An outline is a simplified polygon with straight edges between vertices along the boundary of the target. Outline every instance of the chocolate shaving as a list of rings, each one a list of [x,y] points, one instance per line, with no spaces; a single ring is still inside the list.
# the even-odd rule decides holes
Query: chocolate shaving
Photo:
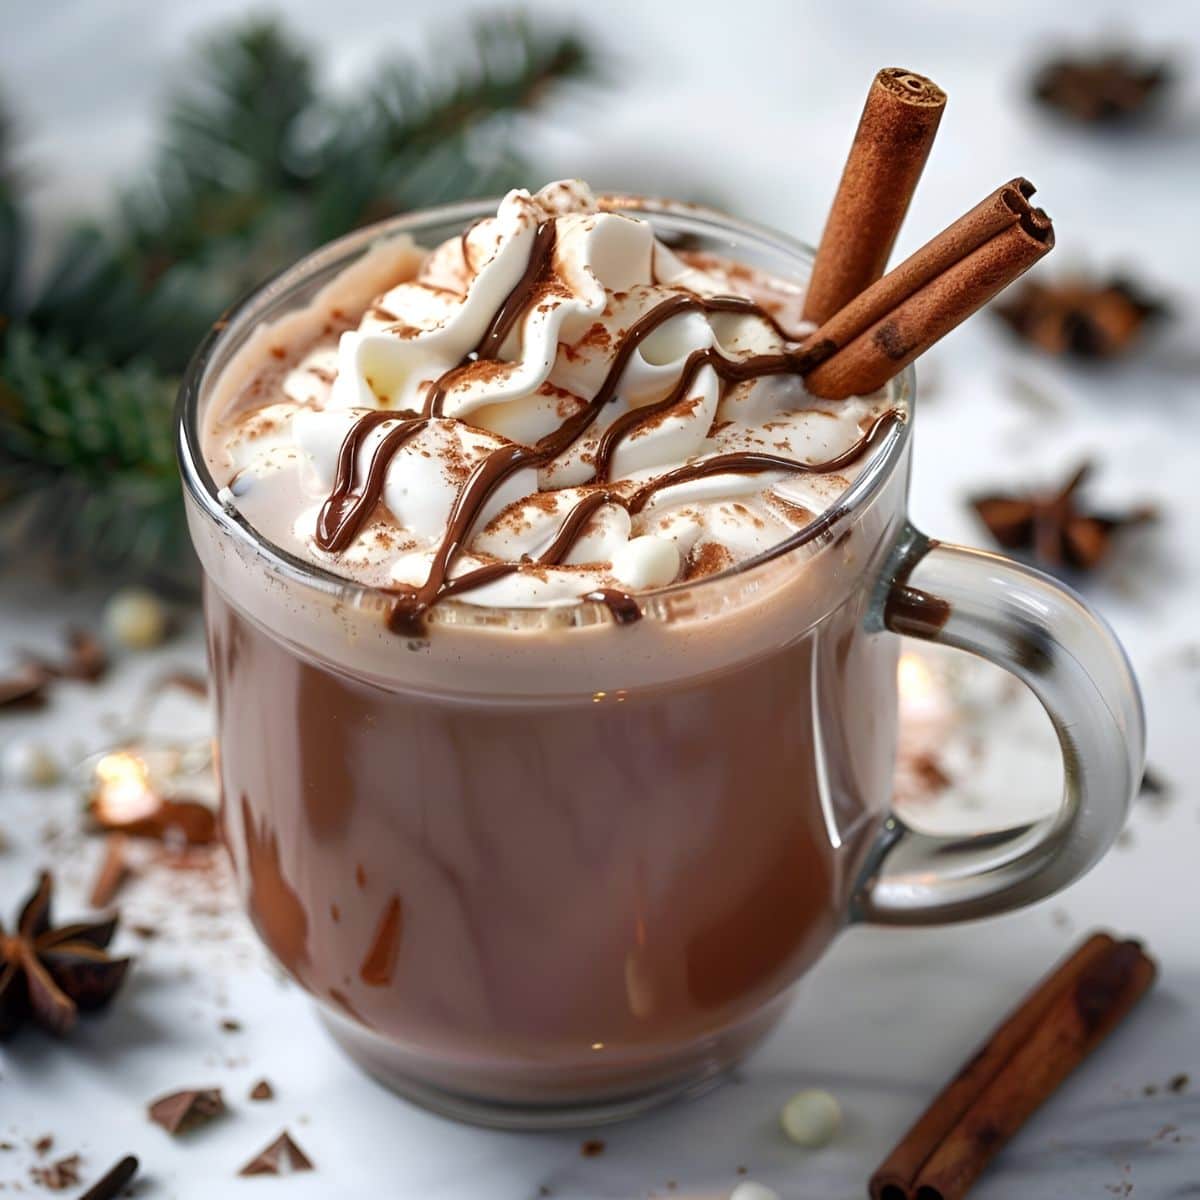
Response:
[[[45,702],[45,686],[53,679],[69,679],[92,683],[97,682],[107,671],[107,656],[102,645],[92,633],[82,628],[70,628],[65,633],[66,655],[60,660],[50,660],[32,653],[25,653],[23,662],[0,681],[0,706],[22,703],[33,706]]]
[[[313,1163],[285,1130],[238,1172],[241,1176],[264,1175],[281,1175],[314,1169]]]
[[[66,632],[68,655],[55,669],[60,677],[92,683],[99,681],[107,670],[108,663],[105,651],[98,639],[88,629],[72,628]]]
[[[220,1088],[183,1090],[163,1096],[149,1104],[147,1109],[149,1118],[173,1135],[187,1132],[211,1121],[226,1110]]]
[[[1104,281],[1078,276],[1051,283],[1029,280],[1008,299],[993,306],[993,311],[1022,340],[1052,355],[1087,361],[1102,361],[1127,355],[1142,339],[1147,325],[1160,321],[1169,315],[1169,307],[1127,277],[1116,275]]]
[[[0,679],[0,707],[16,706],[31,707],[38,707],[45,703],[45,687],[51,677],[49,673],[40,662],[31,661],[20,664]]]
[[[1148,765],[1144,770],[1138,793],[1138,798],[1142,805],[1159,813],[1167,813],[1175,800],[1172,785],[1154,768]]]
[[[105,849],[89,898],[90,906],[97,909],[108,908],[130,873],[130,869],[126,854],[126,839],[118,833],[106,838]]]
[[[1147,765],[1144,770],[1139,790],[1140,794],[1156,796],[1165,795],[1170,789],[1169,785],[1156,769]]]
[[[151,686],[150,691],[156,693],[172,689],[185,692],[199,699],[208,699],[208,681],[205,675],[182,668],[168,672],[155,680]]]
[[[1094,568],[1109,554],[1114,533],[1122,528],[1151,521],[1157,516],[1154,508],[1141,507],[1122,514],[1083,511],[1079,502],[1079,491],[1092,470],[1092,464],[1084,462],[1063,487],[1053,492],[995,493],[977,496],[970,500],[971,505],[996,542],[1005,549],[1029,553],[1038,562],[1051,568],[1064,567],[1084,572]]]
[[[916,780],[926,796],[933,796],[947,789],[953,782],[933,753],[925,752],[915,756],[908,765]]]
[[[1175,76],[1166,60],[1139,60],[1130,51],[1117,49],[1093,55],[1064,55],[1048,61],[1036,72],[1031,83],[1031,95],[1040,104],[1078,122],[1106,126],[1121,124],[1146,116],[1161,102]]]
[[[250,1090],[248,1097],[251,1101],[268,1101],[274,1099],[275,1094],[272,1086],[269,1081],[264,1078],[258,1081]]]
[[[606,1142],[599,1139],[590,1139],[583,1142],[580,1148],[580,1152],[583,1157],[595,1157],[603,1154],[606,1148]]]
[[[79,1197],[79,1200],[114,1200],[137,1172],[139,1165],[138,1159],[132,1155],[126,1155]]]
[[[106,830],[162,841],[176,833],[191,846],[212,844],[217,838],[217,820],[215,811],[203,802],[185,799],[160,799],[157,808],[149,814],[127,819],[107,810],[102,794],[97,794],[92,800],[91,815],[96,824]]]
[[[45,1166],[37,1166],[30,1168],[30,1176],[34,1183],[51,1191],[60,1191],[78,1184],[80,1180],[79,1172],[80,1158],[79,1154],[72,1154]]]
[[[117,926],[116,916],[97,922],[54,927],[51,914],[53,881],[48,872],[40,873],[34,892],[23,905],[11,935],[0,924],[0,1040],[14,1036],[28,1018],[55,1035],[64,1035],[73,1027],[79,1011],[99,1009],[109,1003],[125,978],[130,959],[109,957],[106,951]]]

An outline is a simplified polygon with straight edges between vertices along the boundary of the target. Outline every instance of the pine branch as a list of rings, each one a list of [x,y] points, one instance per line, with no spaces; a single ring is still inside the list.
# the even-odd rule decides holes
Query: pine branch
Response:
[[[171,381],[143,367],[130,366],[118,371],[73,355],[52,339],[40,337],[29,327],[17,326],[7,332],[0,372],[0,501],[9,517],[0,536],[0,553],[29,549],[29,532],[36,531],[37,549],[63,564],[131,567],[163,574],[185,562],[178,478],[174,462],[170,418],[175,388]]]
[[[13,124],[5,108],[0,103],[0,327],[15,314],[18,298],[17,293],[23,259],[23,248],[26,235],[25,219],[19,204],[19,175],[16,165]]]
[[[554,84],[586,74],[591,66],[582,44],[572,36],[536,33],[524,19],[508,16],[481,19],[462,36],[416,61],[391,63],[368,94],[333,103],[315,91],[313,65],[300,46],[273,22],[257,22],[212,40],[201,50],[196,80],[174,100],[150,185],[128,197],[125,266],[144,283],[161,279],[180,261],[192,264],[194,285],[207,295],[235,296],[301,254],[359,225],[407,209],[514,187],[528,172],[511,135],[511,118],[541,102]]]
[[[466,36],[436,48],[422,62],[436,64],[434,75],[409,63],[392,63],[362,103],[342,107],[324,146],[316,239],[325,241],[337,231],[410,208],[494,193],[526,180],[529,168],[514,136],[513,119],[539,102],[553,85],[590,74],[594,66],[582,42],[568,34],[542,34],[519,14],[478,19]]]
[[[299,137],[302,120],[316,102],[312,64],[303,49],[273,21],[256,21],[209,39],[199,49],[191,82],[178,92],[169,106],[159,153],[148,184],[128,197],[128,250],[148,278],[154,278],[176,261],[202,255],[224,238],[250,233],[266,208],[283,195],[303,187],[307,181]]]

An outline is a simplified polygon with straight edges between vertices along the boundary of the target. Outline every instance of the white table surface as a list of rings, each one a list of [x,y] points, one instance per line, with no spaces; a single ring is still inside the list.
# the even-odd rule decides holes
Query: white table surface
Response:
[[[1195,214],[1200,187],[1200,105],[1195,78],[1183,90],[1177,115],[1154,135],[1111,141],[1051,124],[1018,95],[1027,57],[1054,36],[1135,27],[1153,48],[1200,51],[1191,4],[1096,4],[1054,17],[1016,0],[997,10],[916,0],[902,26],[895,6],[614,2],[577,8],[578,20],[614,49],[616,88],[574,101],[532,131],[548,174],[580,174],[601,186],[705,196],[799,233],[818,233],[866,85],[877,66],[901,63],[934,76],[952,100],[899,250],[911,249],[1008,176],[1031,176],[1060,231],[1056,260],[1135,266],[1176,300],[1182,320],[1140,363],[1096,373],[1038,359],[1017,348],[984,316],[934,351],[923,375],[935,385],[919,416],[913,515],[931,534],[979,541],[961,496],[985,484],[1052,476],[1094,452],[1102,466],[1094,492],[1103,499],[1158,501],[1166,518],[1087,589],[1126,643],[1145,688],[1152,763],[1173,787],[1164,803],[1137,802],[1122,846],[1066,893],[1022,913],[974,925],[916,932],[852,929],[804,981],[786,1021],[729,1084],[710,1096],[604,1132],[605,1154],[581,1158],[580,1135],[514,1135],[471,1130],[417,1111],[366,1079],[327,1042],[302,994],[272,974],[221,885],[159,870],[135,882],[123,900],[127,924],[153,919],[164,931],[152,942],[121,934],[140,959],[125,993],[107,1016],[82,1023],[68,1050],[36,1034],[0,1049],[0,1161],[0,1184],[30,1190],[31,1140],[53,1132],[56,1153],[81,1152],[87,1179],[130,1150],[142,1157],[148,1198],[262,1195],[527,1200],[544,1186],[563,1200],[614,1200],[666,1194],[698,1200],[727,1196],[741,1165],[788,1200],[859,1198],[871,1169],[993,1022],[1060,953],[1096,925],[1142,936],[1161,963],[1161,980],[1134,1017],[1036,1116],[977,1186],[979,1200],[1200,1196],[1200,887],[1200,767],[1194,750],[1200,709],[1200,365]],[[153,101],[173,72],[187,34],[241,7],[231,1],[188,6],[60,0],[52,6],[5,5],[0,77],[20,110],[47,227],[128,172],[146,151]],[[34,791],[0,790],[0,905],[14,902],[40,862],[56,867],[66,917],[80,910],[100,846],[76,837],[78,799],[69,787]],[[102,687],[62,684],[42,713],[0,716],[0,743],[30,737],[87,750],[110,739],[106,718],[126,711],[143,682],[166,665],[202,662],[196,618],[156,653],[122,656]],[[288,7],[297,27],[329,42],[334,76],[361,81],[385,44],[416,44],[432,25],[419,6],[303,0]],[[62,595],[9,569],[0,587],[0,649],[51,644],[65,620],[96,621],[103,592]],[[809,1153],[785,1142],[775,1123],[781,1101],[804,1085],[835,1091],[847,1112],[843,1134],[827,1149]],[[206,1083],[222,1085],[233,1114],[178,1142],[147,1122],[143,1104],[164,1090]],[[234,1178],[235,1170],[286,1126],[319,1168],[281,1182]],[[1052,398],[1053,414],[1018,402],[1014,379]],[[274,1102],[248,1104],[245,1092],[263,1075],[277,1088]],[[1033,757],[1012,778],[1049,788]],[[1181,1095],[1161,1086],[1182,1071],[1193,1081]],[[439,21],[469,6],[442,0]]]

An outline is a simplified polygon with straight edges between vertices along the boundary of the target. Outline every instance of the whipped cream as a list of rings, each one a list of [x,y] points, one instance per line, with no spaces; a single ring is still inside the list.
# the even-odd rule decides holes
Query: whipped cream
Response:
[[[303,346],[273,347],[256,373],[210,418],[205,452],[224,499],[272,543],[355,581],[424,593],[423,608],[446,593],[471,603],[520,607],[570,602],[603,588],[637,593],[717,572],[774,548],[831,506],[870,459],[871,434],[894,408],[883,393],[831,403],[809,396],[796,367],[809,327],[800,320],[803,289],[732,262],[679,256],[655,238],[650,223],[622,210],[605,211],[582,182],[568,181],[506,195],[495,214],[421,256],[405,238],[375,251],[394,258],[396,278],[385,287],[337,304],[336,317]]]

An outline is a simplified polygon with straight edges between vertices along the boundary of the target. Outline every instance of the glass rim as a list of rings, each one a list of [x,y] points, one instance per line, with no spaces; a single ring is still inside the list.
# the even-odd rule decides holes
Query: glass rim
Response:
[[[175,411],[177,459],[185,493],[209,519],[263,559],[271,569],[346,602],[389,604],[393,597],[388,588],[356,581],[278,546],[218,498],[220,489],[208,469],[202,446],[201,402],[209,366],[227,341],[239,335],[247,322],[321,267],[382,240],[453,221],[464,225],[496,210],[500,197],[450,203],[402,214],[359,228],[314,250],[257,284],[220,314],[193,353],[180,384]],[[682,580],[637,594],[638,601],[659,600],[746,576],[808,547],[814,554],[839,535],[884,487],[901,459],[911,433],[916,393],[914,367],[910,364],[887,384],[889,394],[908,403],[908,419],[892,424],[861,473],[819,517],[769,549],[702,579]],[[607,208],[694,223],[698,230],[736,235],[810,264],[816,252],[810,244],[764,224],[743,220],[713,208],[688,202],[623,193],[602,193],[596,199]],[[506,617],[527,618],[531,613],[588,614],[590,625],[596,617],[612,618],[602,601],[581,598],[549,604],[495,605],[451,599],[432,607],[426,619],[439,624],[439,612],[449,609],[493,623]]]

